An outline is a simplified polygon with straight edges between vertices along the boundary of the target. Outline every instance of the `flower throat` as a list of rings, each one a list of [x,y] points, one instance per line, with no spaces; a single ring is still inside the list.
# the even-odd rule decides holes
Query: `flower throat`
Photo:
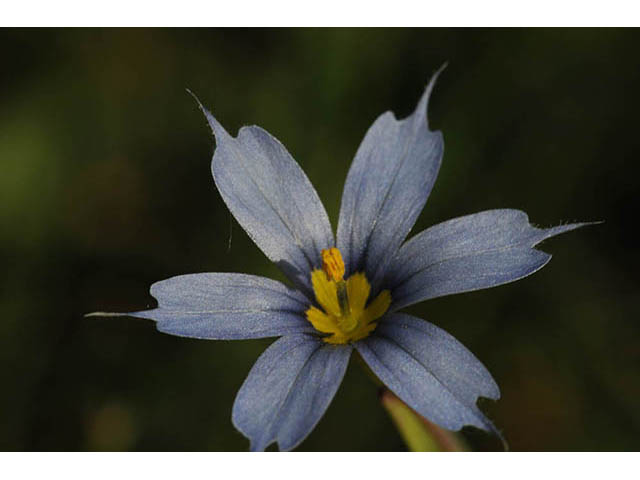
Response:
[[[360,340],[368,336],[377,326],[376,322],[389,308],[391,301],[391,296],[388,290],[383,291],[367,305],[371,287],[364,273],[358,272],[344,280],[345,266],[340,252],[336,247],[322,250],[322,269],[315,269],[311,274],[312,285],[317,302],[323,309],[312,306],[306,311],[306,317],[316,330],[329,335],[322,337],[324,341],[331,344],[345,344]]]

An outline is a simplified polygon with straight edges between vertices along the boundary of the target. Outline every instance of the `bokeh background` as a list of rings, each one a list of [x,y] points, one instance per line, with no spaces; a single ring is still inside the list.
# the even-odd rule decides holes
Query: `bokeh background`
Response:
[[[513,450],[637,450],[640,446],[639,251],[633,229],[638,216],[640,36],[637,30],[609,29],[412,29],[284,30],[156,29],[0,29],[0,254],[2,258],[0,296],[0,450],[246,450],[249,442],[231,426],[231,408],[236,392],[256,358],[272,340],[221,342],[190,340],[157,333],[152,322],[127,318],[82,318],[91,310],[132,311],[155,305],[147,289],[155,281],[183,273],[215,271],[245,272],[283,279],[232,218],[215,188],[209,172],[214,141],[186,87],[194,91],[232,133],[243,124],[259,124],[280,139],[305,170],[325,203],[335,228],[344,178],[360,140],[377,115],[390,109],[402,117],[410,113],[432,72],[449,60],[433,95],[429,113],[431,126],[444,131],[446,149],[440,176],[414,232],[445,219],[490,208],[509,207],[524,209],[536,225],[549,226],[573,220],[605,220],[605,224],[573,232],[543,243],[542,249],[555,255],[547,268],[522,281],[494,289],[431,300],[409,310],[454,334],[483,361],[502,388],[502,400],[480,404],[506,436]],[[401,450],[405,447],[378,400],[376,389],[354,360],[331,407],[300,450]],[[500,449],[498,442],[476,431],[463,431],[472,449]]]

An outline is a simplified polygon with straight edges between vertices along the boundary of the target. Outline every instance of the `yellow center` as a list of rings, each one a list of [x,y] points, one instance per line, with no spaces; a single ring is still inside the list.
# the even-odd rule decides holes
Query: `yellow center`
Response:
[[[313,289],[318,303],[323,309],[311,306],[306,312],[306,316],[316,330],[330,335],[323,337],[324,342],[335,344],[343,344],[353,342],[367,337],[376,327],[376,322],[387,310],[391,302],[390,292],[386,289],[367,305],[370,292],[370,285],[364,273],[355,273],[344,281],[345,266],[340,252],[336,247],[326,250],[322,250],[322,270],[318,269],[314,270],[311,275]]]

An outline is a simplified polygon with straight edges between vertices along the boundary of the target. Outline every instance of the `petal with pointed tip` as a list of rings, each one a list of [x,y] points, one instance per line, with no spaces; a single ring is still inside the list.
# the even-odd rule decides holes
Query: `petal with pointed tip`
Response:
[[[337,245],[344,257],[348,275],[363,270],[372,284],[372,292],[376,293],[389,261],[403,242],[425,204],[435,181],[442,159],[444,146],[441,133],[428,130],[427,106],[438,72],[433,77],[412,115],[400,121],[390,112],[383,113],[369,129],[359,147],[349,171],[344,188],[337,232]]]
[[[549,254],[533,249],[535,245],[548,238],[589,224],[577,223],[543,229],[532,226],[525,212],[511,209],[485,211],[449,220],[429,228],[412,238],[403,245],[388,270],[384,285],[392,291],[393,304],[390,309],[395,310],[424,300],[446,295],[487,288],[521,279],[543,267],[552,258]]]
[[[215,136],[216,146],[211,167],[215,183],[225,203],[236,219],[260,249],[299,287],[311,296],[309,273],[313,268],[321,265],[320,251],[334,246],[334,237],[327,214],[314,188],[300,167],[281,143],[266,131],[256,126],[242,127],[234,139],[213,116],[200,105]]]
[[[151,286],[151,295],[158,300],[158,308],[127,314],[136,317],[156,320],[158,330],[173,335],[206,339],[244,339],[270,337],[303,332],[314,332],[313,328],[305,318],[305,312],[308,307],[308,300],[301,292],[288,288],[279,282],[265,278],[251,275],[227,273],[202,273],[177,276],[156,283]]]
[[[466,424],[497,433],[494,426],[483,414],[475,403],[480,396],[498,400],[500,393],[498,387],[489,373],[476,357],[453,337],[438,327],[416,317],[398,313],[385,316],[371,336],[355,344],[356,348],[371,369],[389,389],[418,413],[441,427],[451,430],[459,430]]]

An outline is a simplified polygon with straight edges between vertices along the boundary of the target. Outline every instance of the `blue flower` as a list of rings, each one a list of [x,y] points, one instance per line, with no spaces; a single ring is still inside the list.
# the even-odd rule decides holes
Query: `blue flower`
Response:
[[[378,378],[412,409],[445,429],[458,430],[467,425],[498,433],[476,404],[478,397],[498,399],[501,392],[485,366],[456,339],[430,322],[399,312],[404,307],[436,297],[486,288],[518,280],[542,268],[552,256],[532,247],[545,239],[584,225],[577,223],[542,230],[531,225],[525,212],[509,209],[491,210],[446,221],[405,240],[427,200],[438,173],[444,148],[441,132],[429,130],[426,111],[437,73],[428,85],[413,114],[400,121],[390,112],[384,113],[371,125],[354,158],[344,187],[336,240],[323,204],[303,171],[279,141],[258,126],[242,127],[236,137],[231,136],[210,112],[201,106],[217,143],[211,166],[214,181],[226,205],[257,246],[284,272],[295,288],[267,278],[236,273],[204,273],[177,276],[151,285],[151,295],[158,300],[158,308],[129,315],[155,320],[159,331],[185,337],[221,340],[280,337],[259,357],[238,393],[232,410],[232,422],[250,440],[251,450],[263,450],[275,441],[281,450],[292,450],[311,432],[324,413],[343,379],[352,352],[355,348]]]

